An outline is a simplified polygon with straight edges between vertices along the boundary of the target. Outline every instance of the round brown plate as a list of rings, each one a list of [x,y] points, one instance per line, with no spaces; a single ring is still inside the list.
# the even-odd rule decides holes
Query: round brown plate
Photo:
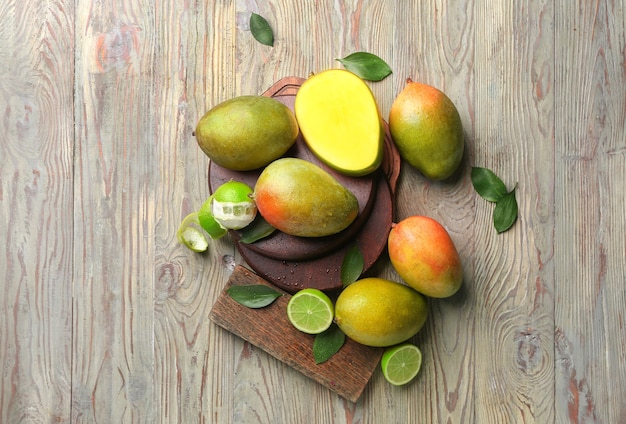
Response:
[[[367,220],[372,208],[379,172],[374,173],[365,177],[357,178],[345,176],[331,169],[319,161],[307,147],[302,137],[298,136],[296,143],[284,156],[296,157],[316,164],[329,173],[356,196],[359,206],[359,214],[353,223],[340,233],[324,237],[306,238],[292,236],[278,231],[268,237],[248,245],[249,249],[268,257],[281,260],[301,260],[315,258],[326,254],[342,245],[356,234]],[[245,172],[233,171],[211,163],[210,168],[210,187],[211,193],[223,183],[232,179],[243,182],[254,188],[257,179],[260,174],[261,170]],[[243,231],[235,231],[230,234],[237,243]]]
[[[364,272],[371,267],[385,248],[393,216],[393,199],[400,168],[400,159],[385,122],[386,132],[383,163],[380,170],[363,177],[350,177],[334,171],[321,162],[308,148],[301,136],[285,156],[298,157],[309,161],[323,168],[354,193],[359,202],[359,216],[347,229],[335,235],[318,238],[294,237],[278,231],[266,238],[251,244],[239,243],[242,231],[230,231],[231,236],[241,254],[251,268],[261,276],[286,291],[293,292],[306,287],[314,287],[323,290],[333,290],[341,287],[340,272],[342,262],[348,249],[358,242],[365,264]],[[210,162],[209,171],[209,186],[211,193],[223,183],[231,179],[244,182],[253,188],[261,170],[243,172],[229,170]],[[262,95],[277,99],[292,109],[295,101],[295,96],[304,79],[295,77],[289,77],[279,80]]]

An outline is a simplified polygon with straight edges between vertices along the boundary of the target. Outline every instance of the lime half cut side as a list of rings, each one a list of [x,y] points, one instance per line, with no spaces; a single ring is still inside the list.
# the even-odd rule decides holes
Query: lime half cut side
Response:
[[[328,296],[320,290],[311,288],[300,290],[300,291],[293,295],[289,301],[287,307],[287,315],[289,320],[296,329],[308,334],[318,334],[328,329],[333,322],[334,314],[334,307],[332,302]]]
[[[405,385],[416,377],[420,370],[422,362],[422,354],[418,347],[408,342],[386,349],[381,359],[381,366],[384,377],[390,383],[397,386]]]

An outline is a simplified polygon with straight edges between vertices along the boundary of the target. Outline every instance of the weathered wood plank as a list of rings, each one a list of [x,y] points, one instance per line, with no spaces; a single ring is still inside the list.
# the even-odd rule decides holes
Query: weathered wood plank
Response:
[[[158,45],[153,23],[158,10],[144,2],[118,1],[105,3],[77,2],[76,17],[79,43],[76,47],[81,59],[78,63],[76,88],[77,126],[75,157],[75,228],[73,328],[73,393],[72,420],[78,422],[152,422],[158,413],[151,400],[157,387],[153,383],[155,363],[154,348],[154,295],[155,291],[153,262],[155,247],[154,229],[156,225],[155,192],[158,188],[156,128],[155,113],[157,106],[154,84],[154,55]]]
[[[475,365],[476,422],[552,422],[554,418],[553,391],[554,369],[553,343],[554,278],[552,262],[554,243],[550,236],[554,228],[554,121],[553,60],[554,54],[553,5],[550,1],[517,3],[482,3],[477,6],[476,56],[475,111],[476,132],[474,165],[489,167],[501,177],[510,190],[517,184],[516,195],[519,206],[519,219],[511,231],[498,235],[493,228],[492,219],[493,205],[481,199],[476,200],[475,263],[475,318],[477,322]]]
[[[239,304],[225,291],[234,286],[266,285],[280,290],[243,266],[238,266],[231,276],[223,292],[213,305],[209,317],[212,322],[240,337],[315,381],[353,402],[357,401],[379,362],[383,349],[364,346],[348,339],[338,352],[327,361],[321,364],[316,364],[313,355],[313,343],[314,337],[303,334],[293,327],[287,318],[286,310],[291,294],[281,291],[282,295],[266,308],[252,309]]]
[[[624,329],[626,235],[624,223],[626,199],[624,192],[626,180],[626,85],[624,36],[626,29],[624,1],[577,2],[575,8],[566,2],[556,1],[556,42],[560,52],[555,61],[558,84],[556,118],[556,181],[555,206],[558,219],[555,231],[555,295],[556,303],[555,326],[555,381],[557,416],[559,422],[622,422],[626,420],[626,388],[620,383],[626,376],[623,359],[626,354],[626,333]]]
[[[2,114],[0,129],[0,283],[0,422],[68,422],[71,399],[71,312],[73,228],[72,204],[73,200],[73,83],[74,79],[73,36],[73,2],[23,2],[6,0],[0,6],[0,109]]]

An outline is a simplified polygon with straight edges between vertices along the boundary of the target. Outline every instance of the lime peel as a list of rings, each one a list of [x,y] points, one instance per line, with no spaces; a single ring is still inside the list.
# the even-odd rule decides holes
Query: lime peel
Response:
[[[244,183],[237,181],[231,180],[224,183],[217,188],[211,197],[210,209],[214,219],[224,228],[229,229],[238,230],[247,226],[255,219],[257,212],[256,204],[253,198],[253,191],[251,187]]]
[[[208,233],[210,237],[214,239],[218,239],[222,237],[227,233],[227,229],[222,226],[214,217],[212,211],[212,206],[213,196],[210,196],[203,204],[198,212],[198,221],[200,226]]]
[[[198,225],[198,215],[196,211],[186,216],[181,223],[177,232],[177,237],[180,243],[184,245],[194,252],[203,252],[207,250],[208,246],[208,241],[202,232],[191,225]]]

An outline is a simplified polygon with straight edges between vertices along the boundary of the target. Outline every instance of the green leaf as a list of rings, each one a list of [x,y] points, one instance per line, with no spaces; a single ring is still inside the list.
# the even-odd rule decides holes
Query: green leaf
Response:
[[[505,185],[500,178],[495,175],[492,171],[486,168],[477,167],[473,167],[471,173],[471,179],[474,187],[480,196],[489,201],[494,202],[498,202],[500,198],[501,198],[507,194],[507,190]]]
[[[342,59],[336,59],[348,70],[365,80],[374,81],[380,81],[392,73],[392,70],[386,62],[377,56],[373,54],[365,52],[357,52],[349,55]]]
[[[332,324],[327,330],[315,336],[313,347],[313,354],[316,365],[324,362],[331,358],[334,354],[338,352],[345,342],[345,335],[336,324]]]
[[[493,214],[493,218],[494,226],[499,234],[509,229],[514,224],[517,219],[518,213],[518,207],[515,195],[515,188],[512,191],[504,195],[496,204]]]
[[[240,242],[248,244],[253,243],[270,235],[275,231],[275,228],[268,223],[259,213],[253,222],[247,226],[242,230],[241,235]]]
[[[263,284],[253,285],[231,286],[226,292],[237,302],[249,308],[262,308],[271,304],[276,299],[282,295],[281,293]]]
[[[269,46],[273,46],[274,41],[274,37],[272,29],[266,19],[256,13],[252,13],[250,17],[249,23],[251,32],[253,36],[256,40],[262,44]]]
[[[344,288],[345,287],[354,282],[359,278],[364,268],[364,259],[360,250],[358,244],[354,244],[346,253],[343,259],[340,275],[340,277]]]

